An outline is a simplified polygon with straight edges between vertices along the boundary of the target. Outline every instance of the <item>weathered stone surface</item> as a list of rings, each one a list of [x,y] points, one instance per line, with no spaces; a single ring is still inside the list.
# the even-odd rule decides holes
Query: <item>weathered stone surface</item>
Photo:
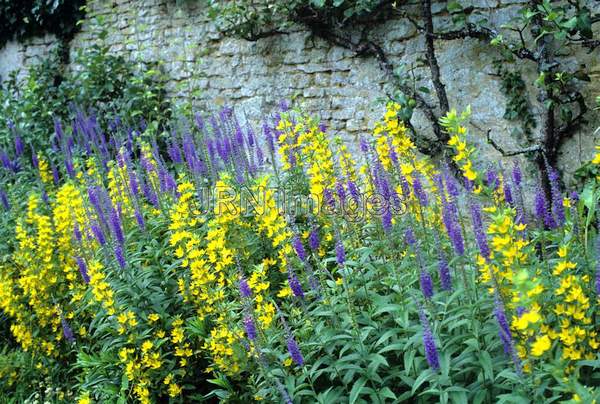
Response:
[[[276,108],[280,100],[294,97],[299,104],[309,112],[322,117],[333,133],[340,134],[354,151],[358,135],[369,132],[376,120],[381,118],[383,100],[393,90],[376,60],[371,57],[358,57],[350,50],[333,45],[313,35],[300,26],[292,26],[286,34],[266,38],[253,42],[223,36],[210,21],[199,2],[183,2],[180,7],[173,0],[91,0],[89,16],[70,44],[71,59],[94,40],[97,28],[91,16],[102,16],[111,52],[133,58],[140,57],[147,61],[163,60],[165,73],[171,78],[167,88],[171,96],[182,100],[188,87],[203,89],[196,105],[210,113],[227,104],[232,104],[251,121],[256,122]],[[458,109],[471,105],[473,112],[471,123],[471,142],[476,145],[479,157],[478,164],[483,167],[490,162],[499,162],[507,169],[517,160],[533,175],[535,170],[524,158],[504,158],[486,142],[487,132],[508,151],[523,147],[523,140],[510,135],[518,123],[502,120],[505,102],[492,63],[497,55],[492,47],[475,40],[435,41],[444,83],[452,106]],[[423,66],[424,44],[414,25],[405,19],[399,18],[385,22],[374,29],[369,35],[382,45],[394,67],[404,66],[404,71],[424,78],[418,85],[432,89],[427,68]],[[0,50],[0,78],[6,79],[11,70],[26,67],[48,53],[57,43],[53,36],[43,36],[20,43],[11,42]],[[570,174],[592,156],[594,144],[600,135],[593,130],[600,120],[599,111],[590,113],[590,124],[566,142],[560,166]],[[497,27],[515,17],[524,0],[472,0],[473,15],[484,18]],[[579,51],[568,56],[573,64],[584,64],[592,70],[591,81],[586,95],[590,101],[600,93],[600,59],[597,52],[590,54]],[[451,27],[451,20],[446,11],[446,1],[433,1],[433,9],[436,31]],[[425,136],[432,136],[431,126],[421,112],[416,111],[413,120],[414,127]],[[535,78],[534,67],[524,63],[517,66],[530,82]],[[402,5],[411,14],[419,15],[418,4]],[[431,103],[435,103],[434,92],[423,96]],[[538,108],[536,99],[530,99],[534,108]],[[600,5],[595,5],[594,12],[600,12]],[[72,63],[70,69],[80,68]]]

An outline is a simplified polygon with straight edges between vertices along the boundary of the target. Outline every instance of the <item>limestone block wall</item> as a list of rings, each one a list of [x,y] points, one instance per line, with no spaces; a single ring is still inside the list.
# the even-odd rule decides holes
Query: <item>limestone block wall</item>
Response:
[[[368,134],[374,122],[382,113],[382,101],[391,90],[374,58],[358,58],[349,51],[314,37],[299,26],[287,34],[263,39],[253,42],[222,36],[207,17],[200,1],[189,0],[178,6],[174,0],[90,0],[90,10],[81,30],[69,45],[72,56],[93,41],[98,28],[95,18],[99,18],[109,33],[107,39],[113,52],[122,54],[135,60],[160,61],[169,78],[169,92],[174,98],[185,96],[191,90],[201,90],[196,104],[199,110],[213,111],[226,104],[233,106],[251,121],[257,121],[276,108],[281,99],[293,99],[307,111],[321,117],[332,131],[354,145],[359,135]],[[509,167],[511,159],[504,159],[485,141],[487,131],[508,150],[519,148],[519,142],[510,133],[519,122],[508,122],[502,118],[505,101],[492,63],[496,54],[493,48],[476,40],[467,39],[456,41],[436,41],[438,57],[451,105],[459,110],[470,104],[473,112],[471,141],[477,146],[481,161],[500,162]],[[424,45],[422,39],[408,22],[402,19],[394,19],[380,25],[372,34],[384,47],[393,63],[424,77],[429,76],[422,66]],[[0,50],[0,76],[6,77],[10,70],[26,67],[45,55],[57,43],[54,37],[46,36],[21,43],[11,42]],[[560,164],[568,175],[593,155],[594,129],[600,125],[599,115],[595,112],[590,115],[590,123],[568,142]],[[520,0],[473,0],[473,7],[497,27],[509,21],[518,12]],[[600,95],[600,51],[588,54],[583,51],[572,56],[573,63],[586,63],[592,69],[592,83],[587,95],[591,105],[594,96]],[[445,4],[434,3],[435,25],[437,29],[449,27],[449,17],[444,14]],[[416,129],[430,134],[430,126],[418,112],[415,118]],[[523,65],[523,73],[533,75],[533,69]],[[421,85],[432,86],[425,80]]]

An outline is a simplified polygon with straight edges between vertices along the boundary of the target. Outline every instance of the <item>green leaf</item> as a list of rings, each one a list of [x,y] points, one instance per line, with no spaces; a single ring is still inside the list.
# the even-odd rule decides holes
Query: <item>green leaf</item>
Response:
[[[365,385],[367,381],[366,379],[361,377],[354,384],[350,392],[349,399],[349,404],[354,404],[363,393],[363,388]]]

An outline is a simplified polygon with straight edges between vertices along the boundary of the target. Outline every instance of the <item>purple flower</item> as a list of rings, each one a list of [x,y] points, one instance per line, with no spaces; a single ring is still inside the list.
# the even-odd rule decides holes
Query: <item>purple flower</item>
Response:
[[[511,206],[511,207],[514,206],[514,200],[512,194],[512,190],[509,182],[505,179],[503,182],[503,186],[504,198],[507,204]]]
[[[39,163],[38,159],[37,154],[33,146],[30,146],[31,150],[31,152],[32,164],[35,169],[38,169],[39,167]]]
[[[288,283],[294,295],[295,296],[299,298],[304,298],[304,293],[300,282],[294,271],[290,268],[288,270]]]
[[[53,177],[53,181],[55,185],[58,185],[60,181],[60,177],[58,169],[51,161],[51,169]]]
[[[93,232],[94,236],[98,242],[101,246],[104,246],[106,242],[103,231],[102,230],[98,225],[97,223],[93,223],[91,226],[92,234]]]
[[[22,138],[18,135],[16,135],[14,140],[15,150],[15,154],[17,158],[21,156],[24,152],[24,144]]]
[[[117,242],[122,245],[124,244],[124,237],[120,217],[120,213],[118,209],[111,205],[110,214],[110,221],[114,236]]]
[[[86,284],[89,284],[90,280],[90,278],[87,271],[87,266],[83,258],[81,257],[76,257],[76,261],[78,265],[79,269],[79,271],[83,279]]]
[[[336,192],[341,203],[344,203],[346,198],[346,191],[342,182],[338,181],[335,183]]]
[[[512,174],[513,180],[515,184],[517,187],[521,185],[522,181],[522,173],[519,164],[516,162],[515,161],[513,168]]]
[[[413,246],[415,245],[416,241],[415,236],[413,231],[410,227],[406,229],[405,234],[405,241],[408,245]]]
[[[448,261],[443,251],[436,236],[436,247],[439,251],[438,256],[438,269],[440,280],[442,290],[451,291],[452,289],[452,281]]]
[[[426,359],[431,369],[435,371],[439,370],[440,366],[439,360],[439,356],[435,342],[435,340],[430,327],[429,322],[422,307],[418,304],[419,316],[423,330],[423,342],[425,353]]]
[[[0,189],[0,202],[1,202],[4,209],[8,211],[9,209],[10,211],[10,204],[8,198],[8,196],[4,190]]]
[[[250,315],[246,315],[243,320],[243,322],[247,338],[252,341],[254,341],[257,337],[257,332],[254,321]]]
[[[63,330],[63,334],[66,340],[70,343],[74,343],[75,341],[74,334],[71,328],[65,318],[61,315],[61,323]]]
[[[309,235],[308,242],[310,249],[315,252],[318,251],[318,250],[320,246],[320,242],[318,228],[315,226],[313,226]]]
[[[134,214],[139,227],[140,227],[141,231],[145,229],[145,224],[144,217],[139,208],[136,207]]]
[[[453,175],[449,171],[446,167],[444,177],[446,185],[446,189],[452,203],[456,203],[460,195],[460,190],[457,182]]]
[[[497,174],[495,170],[490,168],[487,172],[486,175],[486,182],[487,186],[493,190],[497,190],[499,186],[499,179]]]
[[[297,343],[292,335],[290,335],[287,340],[287,345],[288,351],[292,359],[297,365],[302,366],[304,362],[304,360]]]
[[[570,195],[570,199],[574,202],[578,202],[579,200],[579,195],[577,191],[575,190],[573,190]]]
[[[263,133],[267,143],[267,145],[271,154],[275,153],[275,142],[274,135],[272,130],[266,122],[264,122],[263,125]]]
[[[428,204],[428,198],[426,193],[418,176],[414,177],[413,186],[414,193],[422,207],[426,207]]]
[[[382,221],[382,226],[386,234],[390,232],[392,229],[392,213],[391,211],[389,202],[384,202],[383,210],[381,219]]]
[[[121,245],[117,245],[114,250],[115,257],[121,269],[125,269],[126,265],[126,261],[124,256],[124,252]]]
[[[345,263],[346,258],[344,246],[341,240],[341,239],[338,238],[335,249],[336,253],[336,260],[339,266],[343,266]]]
[[[369,145],[366,140],[362,135],[359,142],[361,152],[367,155],[369,151]]]
[[[504,349],[505,353],[511,357],[515,366],[517,373],[521,374],[521,363],[519,358],[516,352],[513,341],[509,323],[506,316],[503,304],[496,292],[494,314],[496,318],[499,328],[499,336],[503,344]]]
[[[425,268],[421,268],[420,273],[420,287],[425,299],[429,300],[433,295],[433,281],[430,274],[429,273]]]
[[[301,240],[299,236],[297,235],[296,234],[293,238],[292,243],[298,257],[301,261],[306,261],[307,255]]]
[[[75,240],[77,240],[77,242],[81,242],[82,238],[82,234],[80,230],[79,225],[76,223],[75,222],[73,232]]]
[[[360,193],[357,186],[356,185],[353,181],[349,180],[347,182],[347,186],[350,194],[353,200],[358,204],[360,201]]]
[[[329,206],[333,209],[334,207],[335,209],[335,199],[331,190],[327,188],[326,187],[323,191],[323,201]]]
[[[139,193],[139,187],[136,172],[132,171],[129,176],[129,186],[132,196],[136,197]]]
[[[538,220],[544,224],[547,228],[552,229],[556,227],[556,224],[552,215],[549,210],[547,201],[545,193],[542,188],[538,188],[535,195],[534,204],[534,208],[535,214]]]
[[[240,295],[244,298],[250,298],[252,295],[252,291],[247,281],[244,277],[241,277],[239,281],[239,287]]]
[[[471,200],[470,206],[470,210],[474,233],[475,233],[475,238],[481,254],[486,260],[490,258],[490,251],[488,243],[487,238],[483,225],[481,207],[477,202]]]

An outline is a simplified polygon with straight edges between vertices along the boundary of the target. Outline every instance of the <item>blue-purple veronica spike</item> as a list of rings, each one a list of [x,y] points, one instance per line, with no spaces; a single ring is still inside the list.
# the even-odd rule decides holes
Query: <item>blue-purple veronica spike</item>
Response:
[[[560,227],[564,225],[565,221],[565,213],[563,203],[562,195],[560,189],[559,180],[559,176],[557,171],[549,167],[549,171],[548,175],[550,183],[551,192],[552,200],[552,212],[554,216],[557,226]]]
[[[487,261],[490,257],[490,250],[485,230],[484,231],[482,216],[481,206],[477,202],[472,200],[470,203],[470,210],[473,228],[475,235],[476,242],[481,254]]]
[[[246,334],[247,338],[251,341],[252,341],[256,340],[257,336],[257,332],[255,324],[251,316],[250,315],[246,315],[243,320],[244,327]]]
[[[436,371],[440,369],[439,356],[434,337],[428,320],[422,307],[418,303],[418,308],[420,321],[423,329],[423,343],[425,354],[426,359],[429,365],[432,370]]]
[[[344,266],[346,258],[345,249],[341,239],[338,238],[335,249],[336,253],[336,260],[339,266]]]
[[[10,204],[8,198],[8,196],[4,190],[0,189],[0,202],[1,202],[3,207],[6,211],[10,210]]]
[[[117,245],[116,247],[115,245],[114,251],[115,257],[121,269],[125,269],[126,265],[126,262],[123,249],[121,245]]]
[[[304,359],[297,343],[292,335],[290,335],[287,340],[287,348],[292,360],[298,365],[301,366],[304,364]]]
[[[252,292],[250,287],[247,281],[244,277],[241,277],[239,281],[239,287],[240,295],[244,298],[249,298],[252,296]]]
[[[318,251],[320,244],[319,234],[317,226],[313,226],[311,230],[309,235],[308,242],[310,249],[314,252]]]
[[[76,261],[78,265],[79,271],[82,277],[82,278],[86,284],[89,284],[90,280],[87,269],[87,265],[82,257],[76,257]]]
[[[507,319],[503,304],[496,292],[494,313],[499,327],[499,335],[503,345],[505,353],[511,357],[515,366],[517,373],[521,375],[521,362],[516,352],[513,341],[509,323]]]
[[[288,270],[288,283],[294,295],[295,296],[299,298],[304,298],[304,293],[300,282],[294,271],[290,268]]]
[[[306,251],[303,245],[302,241],[298,235],[293,236],[292,244],[294,249],[295,250],[298,257],[301,261],[306,261],[307,256]]]
[[[110,213],[109,217],[112,230],[116,241],[122,246],[125,242],[121,223],[119,210],[115,207],[111,205]]]
[[[71,328],[65,318],[61,315],[61,323],[63,331],[63,334],[66,340],[70,343],[74,343],[75,341],[74,334]]]
[[[103,232],[99,225],[95,223],[94,222],[91,226],[91,228],[92,232],[98,243],[102,246],[106,245],[106,240]]]

